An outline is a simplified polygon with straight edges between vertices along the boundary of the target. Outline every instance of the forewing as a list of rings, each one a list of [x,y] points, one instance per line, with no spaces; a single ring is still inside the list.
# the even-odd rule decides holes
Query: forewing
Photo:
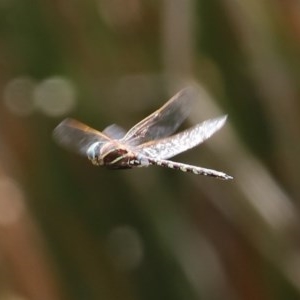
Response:
[[[184,131],[169,137],[155,141],[151,141],[147,143],[141,145],[137,147],[137,153],[153,158],[163,159],[167,159],[179,154],[198,145],[210,137],[223,126],[226,120],[227,116],[223,116],[221,117],[207,120],[202,123],[196,125]]]
[[[103,133],[109,137],[117,140],[123,138],[125,136],[126,132],[123,128],[118,125],[114,124],[111,125],[107,127],[103,130]]]
[[[184,89],[179,92],[160,108],[131,128],[122,140],[125,143],[132,145],[138,145],[147,142],[147,141],[159,139],[173,134],[187,117],[191,110],[192,104],[195,100],[196,96],[196,90],[190,87]]]
[[[53,136],[56,142],[62,146],[68,149],[86,156],[86,152],[90,145],[96,142],[104,143],[112,140],[106,135],[80,122],[69,118],[64,120],[55,128],[53,132]]]

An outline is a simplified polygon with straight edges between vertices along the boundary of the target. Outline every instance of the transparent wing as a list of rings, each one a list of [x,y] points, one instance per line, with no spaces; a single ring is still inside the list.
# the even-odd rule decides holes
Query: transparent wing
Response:
[[[141,145],[136,148],[137,152],[144,155],[152,158],[163,159],[167,159],[179,154],[198,145],[210,137],[223,126],[228,116],[223,116],[218,118],[208,120],[194,126],[184,131],[169,137],[155,141],[151,141]]]
[[[131,128],[122,140],[122,142],[127,143],[131,145],[138,145],[147,142],[147,141],[159,139],[170,135],[175,132],[182,123],[187,117],[191,110],[192,104],[196,97],[196,90],[190,87],[184,89],[179,92],[174,96],[165,104],[160,108]]]
[[[123,138],[125,136],[126,132],[123,128],[115,124],[113,124],[107,127],[102,131],[103,133],[104,134],[113,139],[118,139],[116,140]]]
[[[57,143],[66,148],[73,151],[86,156],[86,152],[90,145],[96,142],[105,143],[111,140],[108,136],[80,122],[69,118],[64,120],[54,129],[53,134],[54,139]]]

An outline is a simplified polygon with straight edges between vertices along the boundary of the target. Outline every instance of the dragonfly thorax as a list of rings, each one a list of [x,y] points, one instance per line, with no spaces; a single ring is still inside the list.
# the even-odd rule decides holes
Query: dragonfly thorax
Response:
[[[109,168],[116,169],[125,168],[129,168],[131,167],[128,162],[132,159],[132,153],[118,143],[113,141],[114,142],[109,142],[104,144],[104,145],[98,142],[95,143],[90,146],[87,152],[88,157],[94,165],[105,166]]]

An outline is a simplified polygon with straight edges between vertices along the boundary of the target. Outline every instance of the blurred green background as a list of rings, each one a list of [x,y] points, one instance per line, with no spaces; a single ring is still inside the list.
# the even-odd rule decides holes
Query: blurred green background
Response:
[[[0,300],[103,299],[107,300],[232,299],[300,299],[300,237],[299,233],[300,165],[300,1],[218,0],[166,0],[162,1],[128,0],[60,1],[0,0]],[[234,177],[234,181],[222,181],[157,167],[122,171],[110,171],[92,166],[85,158],[64,150],[54,143],[51,132],[64,117],[73,117],[99,130],[114,122],[128,129],[160,106],[181,88],[192,84],[199,88],[199,100],[186,126],[223,114],[230,115],[225,127],[206,143],[175,158],[179,161],[224,171]]]

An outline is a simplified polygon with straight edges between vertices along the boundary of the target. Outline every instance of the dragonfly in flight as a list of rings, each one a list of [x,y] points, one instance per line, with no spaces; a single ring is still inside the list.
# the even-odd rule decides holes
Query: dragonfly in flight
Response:
[[[186,88],[180,91],[160,108],[134,126],[127,132],[122,128],[115,124],[109,126],[101,132],[94,129],[76,120],[68,118],[62,121],[54,130],[53,135],[55,140],[62,146],[85,156],[95,165],[104,166],[110,169],[128,169],[136,167],[146,167],[153,165],[164,167],[227,180],[234,178],[222,172],[214,170],[169,160],[169,158],[173,157],[198,145],[210,137],[223,126],[226,120],[227,116],[223,116],[207,120],[181,132],[174,134],[178,128],[188,116],[191,110],[196,97],[194,88]]]

